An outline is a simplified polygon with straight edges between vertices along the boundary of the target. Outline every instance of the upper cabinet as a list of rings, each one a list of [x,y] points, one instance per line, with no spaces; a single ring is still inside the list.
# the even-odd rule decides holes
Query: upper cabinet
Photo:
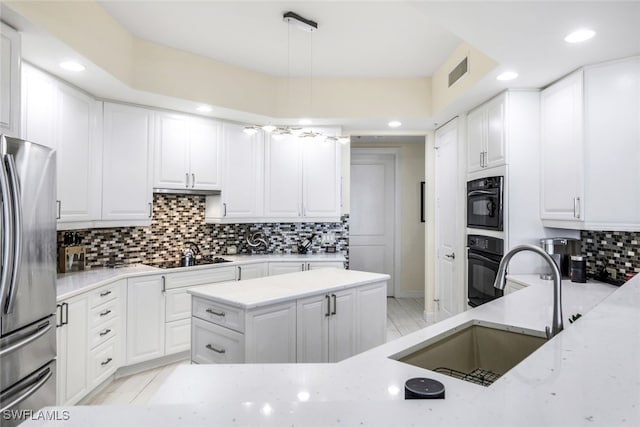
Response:
[[[57,153],[57,180],[58,220],[59,228],[67,228],[66,223],[90,225],[92,221],[100,218],[101,195],[101,152],[102,148],[101,127],[101,103],[82,92],[57,80],[27,64],[23,64],[22,83],[22,136],[27,140],[54,148]]]
[[[505,122],[506,93],[503,93],[478,107],[470,112],[467,117],[467,129],[468,147],[467,172],[473,172],[492,167],[504,165],[506,161],[505,150],[506,120]]]
[[[337,142],[317,141],[312,139],[290,136],[281,139],[267,138],[265,145],[265,217],[280,221],[295,218],[305,221],[340,221],[340,180],[341,174],[340,147]]]
[[[0,23],[0,132],[12,136],[19,137],[20,121],[20,51],[21,47],[19,34],[7,25]]]
[[[544,226],[588,230],[619,230],[640,231],[640,167],[640,61],[637,57],[587,67],[572,74],[545,89],[542,93],[542,192],[541,216]]]
[[[169,113],[158,113],[155,150],[154,188],[166,189],[209,190],[217,190],[221,189],[220,168],[221,125],[216,121]]]
[[[153,200],[152,187],[151,148],[153,139],[154,123],[154,111],[126,105],[105,103],[103,128],[104,144],[102,160],[103,168],[102,193],[102,221],[117,221],[114,225],[120,224],[120,221],[126,221],[126,225],[150,225],[152,214],[152,204]]]
[[[206,221],[211,222],[233,222],[261,218],[263,214],[263,185],[264,169],[263,134],[259,132],[253,135],[247,135],[243,130],[243,126],[232,124],[223,124],[222,171],[224,186],[220,195],[207,196]]]

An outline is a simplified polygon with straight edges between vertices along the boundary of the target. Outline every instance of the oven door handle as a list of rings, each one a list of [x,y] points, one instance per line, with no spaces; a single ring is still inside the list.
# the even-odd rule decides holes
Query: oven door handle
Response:
[[[497,193],[495,191],[485,190],[473,190],[475,191],[468,192],[467,196],[469,197],[481,195],[496,195],[497,197]]]
[[[468,259],[476,259],[481,261],[488,262],[492,263],[496,265],[499,265],[500,261],[498,261],[494,259],[489,258],[474,252],[471,251],[473,250],[468,250]]]

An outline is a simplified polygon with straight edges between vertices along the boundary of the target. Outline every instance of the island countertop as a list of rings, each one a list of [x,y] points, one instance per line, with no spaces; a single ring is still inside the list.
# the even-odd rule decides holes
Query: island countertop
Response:
[[[104,426],[110,425],[197,426],[299,425],[304,426],[354,425],[398,426],[421,425],[456,426],[608,426],[640,425],[640,275],[619,288],[602,284],[597,290],[578,285],[563,287],[565,321],[573,313],[580,312],[582,317],[546,343],[489,387],[482,387],[394,360],[393,356],[470,320],[507,324],[542,332],[551,321],[552,293],[550,284],[533,285],[335,364],[180,365],[153,398],[150,405],[139,407],[81,407],[49,408],[56,411],[69,410],[70,420],[63,422],[32,421],[25,425]],[[440,381],[446,386],[446,398],[442,400],[403,400],[403,383],[411,377],[430,377]]]
[[[312,295],[388,280],[391,276],[384,274],[330,268],[331,269],[320,269],[252,279],[239,282],[221,283],[204,286],[187,291],[194,296],[244,309],[248,309]]]

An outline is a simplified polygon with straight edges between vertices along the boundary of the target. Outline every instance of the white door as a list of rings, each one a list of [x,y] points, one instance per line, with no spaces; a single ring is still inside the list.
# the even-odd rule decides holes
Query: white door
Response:
[[[88,342],[88,321],[87,317],[88,311],[88,300],[85,295],[65,301],[68,305],[62,308],[65,312],[65,319],[68,323],[61,327],[65,338],[62,340],[66,346],[61,354],[59,362],[63,366],[64,378],[64,390],[63,395],[58,397],[58,402],[65,405],[74,404],[83,396],[87,393],[87,355],[89,347]]]
[[[391,154],[376,154],[358,153],[358,149],[353,149],[351,156],[351,198],[349,268],[355,270],[391,274],[387,287],[387,296],[394,296],[394,259],[395,255],[394,240],[395,206],[395,156]]]
[[[330,313],[329,309],[330,295],[321,294],[297,300],[297,363],[325,363],[329,362],[329,319]]]
[[[503,94],[488,103],[486,107],[487,133],[486,142],[485,167],[489,168],[501,165],[505,163],[505,95]]]
[[[484,167],[485,145],[485,133],[486,113],[484,108],[480,107],[470,112],[467,116],[467,172],[471,172],[480,170]]]
[[[196,119],[190,119],[189,124],[189,145],[190,149],[189,158],[190,188],[206,190],[215,190],[220,189],[221,185],[220,177],[221,173],[220,163],[221,127],[219,123],[212,120]]]
[[[223,157],[224,171],[224,185],[222,191],[223,201],[226,205],[226,216],[232,218],[245,218],[258,217],[262,215],[263,173],[264,157],[263,153],[262,134],[247,135],[243,130],[243,126],[229,124],[225,124],[223,129],[224,135]]]
[[[133,364],[160,357],[164,355],[165,348],[165,297],[162,291],[162,276],[149,276],[137,278],[128,279],[127,304],[127,329],[126,340],[127,364]]]
[[[435,192],[436,202],[435,223],[437,256],[435,277],[436,281],[435,297],[438,316],[440,320],[455,314],[459,312],[464,300],[463,284],[459,282],[456,270],[463,255],[455,251],[456,246],[457,174],[457,119],[437,130],[435,136],[436,157],[435,166]]]
[[[188,173],[188,137],[187,118],[179,115],[166,113],[168,114],[158,114],[157,119],[157,126],[155,150],[155,154],[154,187],[161,188],[172,188],[179,189],[186,188],[190,185],[191,179]]]
[[[356,353],[356,293],[355,288],[343,291],[337,292],[330,294],[331,305],[329,321],[329,362],[337,362],[352,356]]]
[[[332,217],[338,219],[340,215],[340,148],[337,142],[308,142],[303,140],[303,163],[303,217]]]
[[[300,153],[300,142],[297,137],[292,136],[277,140],[268,137],[265,146],[265,216],[275,218],[300,217],[302,213],[301,199],[302,193],[302,157]]]
[[[145,220],[150,222],[152,214],[152,206],[151,161],[150,156],[152,140],[152,129],[153,111],[119,104],[105,103],[103,131],[104,138],[103,159],[103,169],[102,220]]]

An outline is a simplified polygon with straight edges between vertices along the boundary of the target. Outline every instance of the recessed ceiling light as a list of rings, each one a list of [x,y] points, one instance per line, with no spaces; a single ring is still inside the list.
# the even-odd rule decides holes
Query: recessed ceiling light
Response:
[[[264,131],[269,133],[274,131],[275,129],[276,131],[276,126],[269,124],[267,125],[263,125],[262,128]]]
[[[579,29],[567,35],[564,40],[569,43],[576,43],[585,41],[590,39],[595,36],[595,31],[588,29]]]
[[[212,109],[210,106],[206,105],[201,105],[196,108],[196,110],[203,113],[207,113],[212,111]]]
[[[518,77],[518,73],[513,71],[505,71],[497,76],[496,79],[500,81],[504,81],[513,80],[517,78]]]
[[[85,66],[77,62],[73,61],[64,61],[59,64],[60,67],[66,70],[71,71],[78,72],[83,71],[85,70]]]
[[[403,124],[399,121],[393,120],[395,121],[390,121],[388,124],[388,126],[394,128],[399,127]]]
[[[304,119],[300,119],[298,123],[301,125],[309,125],[311,124],[311,120],[306,118],[302,118]]]

